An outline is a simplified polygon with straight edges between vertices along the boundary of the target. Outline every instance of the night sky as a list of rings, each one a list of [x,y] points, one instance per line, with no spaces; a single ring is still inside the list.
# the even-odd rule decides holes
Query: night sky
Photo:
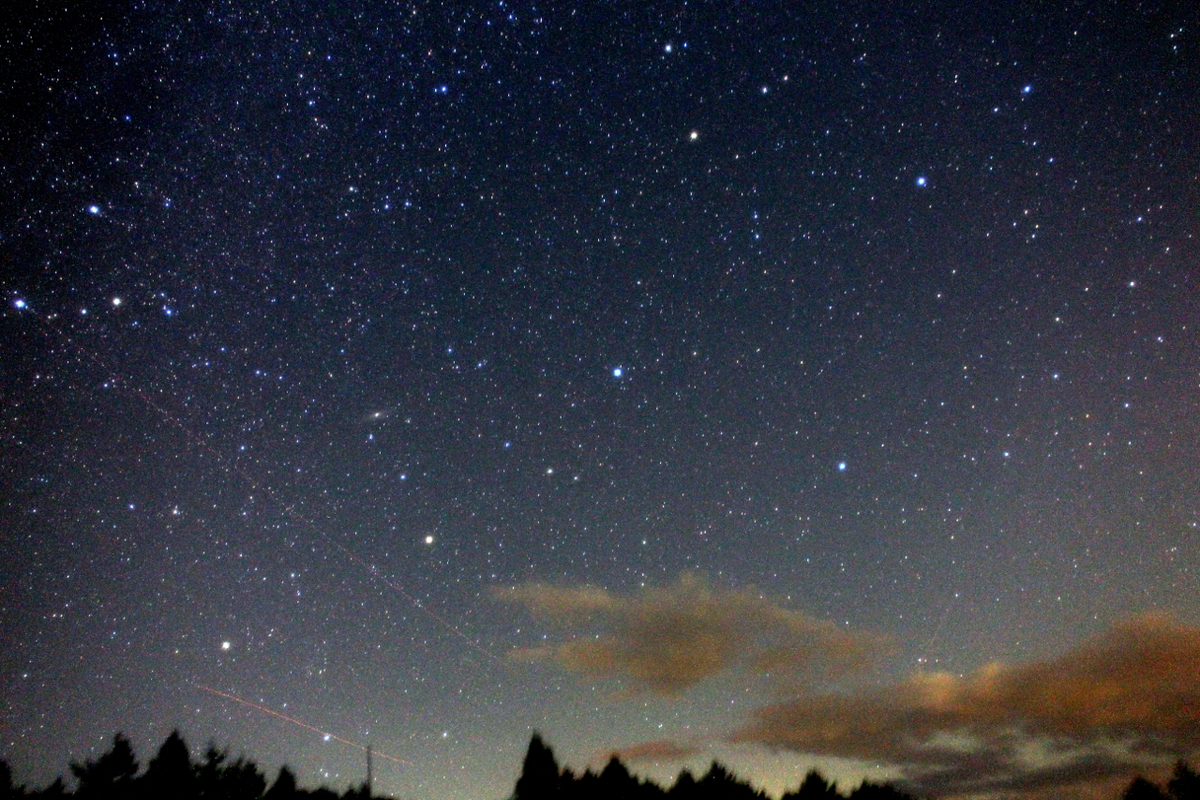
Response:
[[[1200,748],[1200,12],[1189,3],[527,3],[22,3],[0,40],[0,752],[20,781],[41,786],[127,732],[143,764],[173,727],[198,749],[211,739],[275,772],[286,761],[305,785],[359,783],[372,744],[377,789],[410,800],[502,800],[535,728],[577,770],[621,751],[639,773],[662,780],[716,758],[776,794],[816,765],[849,787],[866,776],[937,795],[1110,796],[1139,768],[1154,776]]]

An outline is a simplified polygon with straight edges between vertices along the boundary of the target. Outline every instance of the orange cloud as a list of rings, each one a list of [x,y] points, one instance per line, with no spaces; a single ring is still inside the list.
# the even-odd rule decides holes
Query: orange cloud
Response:
[[[516,652],[518,658],[553,660],[570,670],[594,679],[620,678],[630,681],[637,689],[673,695],[727,669],[741,668],[789,682],[843,675],[863,666],[881,648],[882,638],[849,631],[780,606],[753,590],[727,591],[715,589],[699,576],[685,574],[671,587],[646,590],[635,598],[619,597],[598,588],[565,588],[534,582],[496,592],[500,598],[523,605],[536,615],[560,624],[594,624],[602,630],[599,635]]]
[[[700,752],[697,748],[689,745],[682,745],[666,740],[654,740],[640,743],[606,754],[606,756],[615,756],[628,763],[649,762],[675,762],[682,761]]]
[[[1053,660],[1011,666],[991,665],[963,678],[941,673],[917,675],[891,687],[846,694],[810,694],[759,709],[756,720],[733,738],[806,753],[887,761],[904,769],[912,789],[934,795],[1030,793],[1122,775],[1200,753],[1200,628],[1186,626],[1156,614],[1131,619]]]

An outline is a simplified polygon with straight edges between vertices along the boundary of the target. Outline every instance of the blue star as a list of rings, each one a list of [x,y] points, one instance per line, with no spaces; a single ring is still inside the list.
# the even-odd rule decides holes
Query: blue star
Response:
[[[918,176],[915,182],[918,187],[925,187],[927,184],[927,178],[924,176]]]
[[[621,378],[623,375],[623,368],[618,366],[618,367],[613,368],[612,373],[613,378]]]
[[[839,472],[843,472],[847,470],[847,465],[845,461],[837,463],[837,468]]]

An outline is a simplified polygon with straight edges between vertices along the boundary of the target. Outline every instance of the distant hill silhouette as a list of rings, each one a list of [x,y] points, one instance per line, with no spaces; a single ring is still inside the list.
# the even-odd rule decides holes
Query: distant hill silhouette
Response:
[[[68,765],[77,787],[71,792],[61,777],[40,791],[14,785],[9,765],[0,759],[0,800],[74,798],[81,800],[389,800],[370,792],[366,784],[348,787],[340,794],[328,788],[300,789],[293,773],[285,764],[271,783],[255,763],[241,756],[231,761],[227,752],[210,744],[201,761],[194,761],[182,736],[174,730],[142,772],[129,740],[118,732],[110,749],[95,759]],[[589,769],[579,774],[560,766],[551,748],[536,731],[531,738],[514,791],[506,800],[771,800],[766,794],[715,761],[699,779],[685,768],[669,788],[635,777],[615,755],[598,774]],[[780,800],[918,800],[894,785],[867,781],[845,794],[815,770],[808,773],[797,788],[784,794]],[[1133,779],[1119,800],[1200,800],[1200,776],[1181,760],[1176,765],[1172,778],[1162,787],[1140,776]]]

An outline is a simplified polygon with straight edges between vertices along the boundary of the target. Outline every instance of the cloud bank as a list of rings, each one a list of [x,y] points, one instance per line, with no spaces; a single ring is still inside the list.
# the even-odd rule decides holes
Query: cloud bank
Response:
[[[943,673],[919,674],[892,686],[846,694],[807,694],[757,710],[755,721],[736,733],[733,739],[801,752],[886,761],[903,768],[913,789],[933,795],[1035,791],[1155,766],[1200,752],[1200,630],[1155,614],[1127,620],[1055,659],[1009,666],[994,663],[964,678]]]
[[[526,606],[535,616],[564,625],[589,625],[599,627],[599,635],[515,652],[517,658],[553,661],[590,679],[624,679],[636,690],[674,695],[728,669],[738,668],[770,676],[785,684],[804,684],[817,677],[835,677],[861,669],[882,646],[882,637],[849,632],[831,624],[779,606],[753,590],[717,591],[699,576],[684,574],[674,586],[648,590],[636,598],[617,597],[601,589],[560,587],[534,582],[496,592],[500,598]]]
[[[885,686],[873,685],[836,692],[816,690],[823,680],[842,681],[888,649],[884,637],[851,632],[776,604],[754,591],[717,591],[701,578],[686,575],[673,585],[626,599],[598,589],[525,584],[498,593],[543,618],[575,628],[578,638],[517,653],[520,658],[549,660],[590,679],[620,678],[640,690],[673,696],[725,670],[740,669],[778,679],[779,700],[756,710],[751,721],[732,734],[730,740],[805,754],[884,763],[902,770],[908,788],[931,796],[1107,796],[1136,770],[1159,770],[1178,758],[1194,760],[1200,755],[1200,629],[1158,614],[1128,618],[1055,658],[1012,665],[992,664],[966,676],[924,672]],[[651,742],[629,748],[628,755],[666,760],[695,753],[695,747]]]

